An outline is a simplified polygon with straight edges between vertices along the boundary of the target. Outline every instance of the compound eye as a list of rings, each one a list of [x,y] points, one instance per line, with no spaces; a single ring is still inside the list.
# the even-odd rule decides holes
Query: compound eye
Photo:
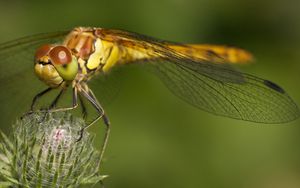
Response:
[[[68,64],[72,62],[72,55],[70,51],[69,51],[67,47],[63,46],[57,46],[53,48],[52,48],[50,52],[49,51],[49,56],[52,62],[53,63],[59,65],[64,65]]]
[[[48,54],[51,49],[52,46],[48,44],[47,44],[45,45],[44,45],[40,47],[36,50],[35,56],[35,60],[37,61]]]

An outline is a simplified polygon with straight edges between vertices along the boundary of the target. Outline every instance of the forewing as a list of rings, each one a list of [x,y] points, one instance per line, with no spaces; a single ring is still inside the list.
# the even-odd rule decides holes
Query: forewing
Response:
[[[91,89],[92,89],[96,96],[98,100],[104,108],[113,102],[114,100],[118,95],[121,88],[122,81],[121,83],[122,77],[121,70],[119,69],[115,69],[107,73],[100,74],[96,76],[88,83],[90,88]]]

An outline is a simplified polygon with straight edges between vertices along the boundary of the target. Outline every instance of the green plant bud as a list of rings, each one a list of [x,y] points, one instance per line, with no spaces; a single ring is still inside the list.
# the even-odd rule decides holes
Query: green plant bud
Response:
[[[8,137],[1,132],[2,139],[0,143],[0,187],[28,187],[32,188],[37,187],[51,187],[55,188],[66,187],[78,187],[85,184],[95,184],[107,177],[99,174],[99,151],[95,150],[93,146],[93,142],[94,136],[84,132],[82,138],[78,141],[81,128],[85,126],[84,120],[75,117],[68,113],[47,113],[35,113],[26,116],[21,120],[19,120],[14,124],[12,136]]]

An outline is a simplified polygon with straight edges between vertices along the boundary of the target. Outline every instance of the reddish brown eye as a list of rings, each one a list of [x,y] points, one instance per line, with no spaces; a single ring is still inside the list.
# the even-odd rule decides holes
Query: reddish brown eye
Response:
[[[35,56],[35,60],[38,60],[47,55],[50,50],[52,46],[48,44],[47,44],[45,45],[44,45],[40,47],[36,50]]]
[[[52,62],[52,63],[57,64],[63,64],[61,65],[71,63],[72,59],[72,57],[71,53],[68,49],[67,47],[63,46],[57,46],[53,48],[52,48],[50,52],[49,51],[49,56]]]

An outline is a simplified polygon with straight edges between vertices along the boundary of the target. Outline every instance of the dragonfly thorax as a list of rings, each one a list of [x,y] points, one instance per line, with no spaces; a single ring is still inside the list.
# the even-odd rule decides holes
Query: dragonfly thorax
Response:
[[[105,72],[109,71],[112,67],[118,63],[121,57],[121,53],[117,44],[110,41],[102,40],[100,34],[101,28],[89,28],[79,27],[75,28],[68,34],[63,43],[74,55],[77,59],[79,64],[80,72],[84,75],[86,75],[86,80],[89,80],[95,73],[100,72]]]
[[[35,65],[34,70],[39,79],[51,87],[55,88],[60,86],[65,81],[69,82],[74,80],[78,72],[78,63],[76,57],[74,57],[68,48],[64,46],[58,45],[44,45],[37,49],[35,56]]]

